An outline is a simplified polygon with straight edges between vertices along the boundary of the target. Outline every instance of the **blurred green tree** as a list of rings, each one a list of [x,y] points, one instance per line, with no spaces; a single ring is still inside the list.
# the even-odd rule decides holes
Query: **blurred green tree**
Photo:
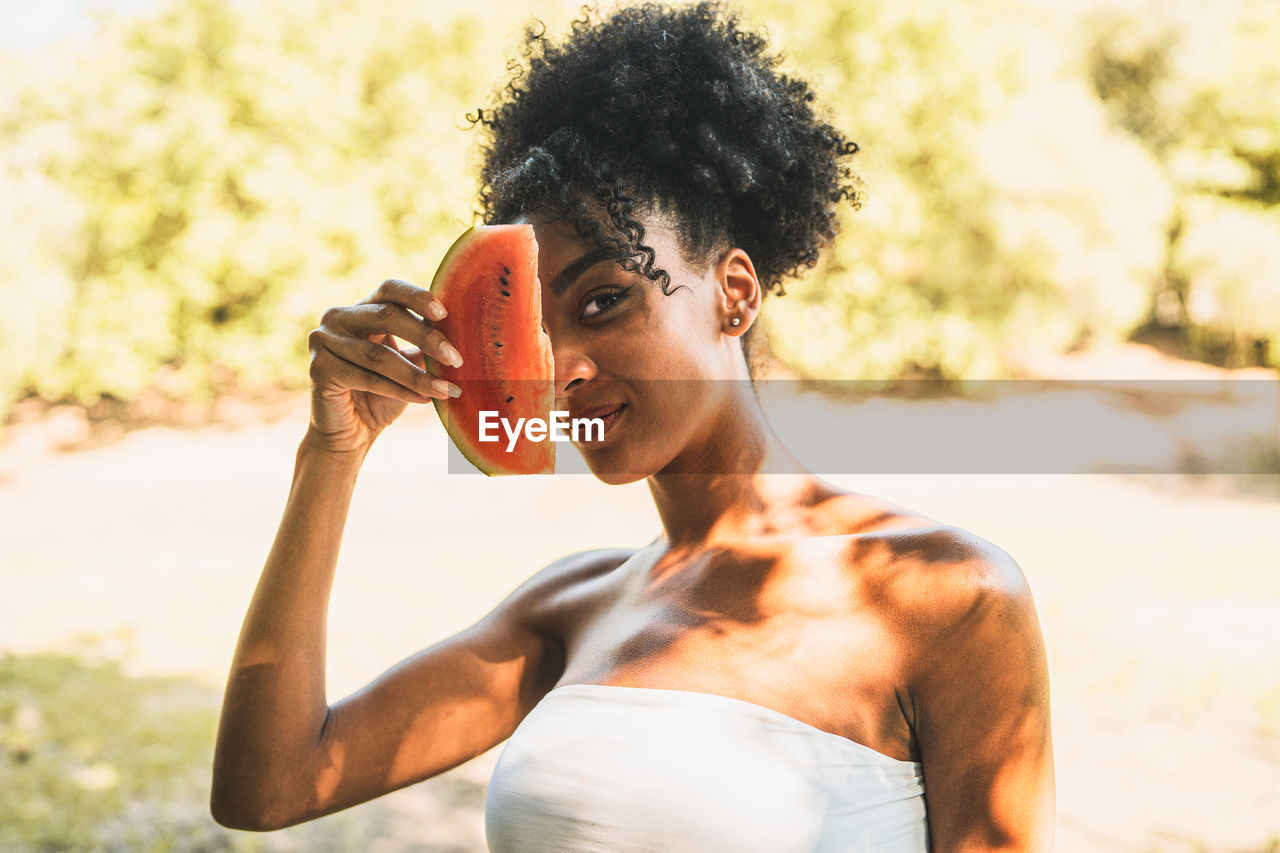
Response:
[[[1280,55],[1280,7],[1269,0],[1230,0],[1212,5],[1192,3],[1147,3],[1092,15],[1086,20],[1088,73],[1097,94],[1115,121],[1155,155],[1176,194],[1176,215],[1167,234],[1165,263],[1149,308],[1148,329],[1175,329],[1191,355],[1231,365],[1280,364]]]
[[[473,192],[464,117],[503,76],[504,56],[519,27],[491,28],[485,20],[509,20],[495,0],[447,10],[381,0],[233,4],[214,0],[175,0],[149,19],[108,23],[90,44],[67,45],[53,55],[3,57],[7,87],[0,105],[0,243],[9,257],[0,288],[12,309],[0,317],[0,413],[19,395],[91,403],[104,396],[127,401],[150,389],[181,399],[208,399],[222,390],[305,384],[305,335],[327,306],[361,299],[385,276],[426,280],[454,236],[471,222]]]
[[[457,232],[472,222],[474,183],[465,113],[490,102],[527,16],[496,0],[443,9],[386,0],[266,0],[252,5],[213,0],[173,0],[149,18],[106,23],[93,39],[26,56],[0,56],[0,248],[6,255],[0,289],[0,412],[27,393],[53,401],[132,400],[148,392],[206,402],[225,390],[302,385],[306,333],[327,306],[361,298],[383,277],[425,280]],[[1234,0],[1211,13],[1190,3],[1083,18],[1065,8],[983,0],[957,4],[859,0],[805,7],[768,0],[743,0],[746,19],[764,26],[792,70],[812,79],[833,120],[860,142],[867,201],[822,264],[764,312],[776,356],[799,375],[819,377],[998,376],[1022,349],[1056,350],[1126,335],[1164,310],[1188,328],[1236,347],[1280,335],[1276,290],[1280,141],[1280,22],[1270,0]],[[575,2],[556,0],[537,9],[554,34],[575,14]]]
[[[1023,350],[1056,350],[1126,335],[1146,317],[1151,281],[1161,267],[1172,199],[1166,180],[1145,148],[1111,126],[1061,37],[1063,12],[997,0],[942,5],[922,0],[891,4],[855,1],[814,7],[761,3],[759,15],[816,79],[837,121],[859,141],[868,200],[861,211],[846,218],[844,237],[818,274],[795,286],[767,312],[774,349],[784,362],[805,376],[885,378],[915,373],[948,377],[1001,376]]]

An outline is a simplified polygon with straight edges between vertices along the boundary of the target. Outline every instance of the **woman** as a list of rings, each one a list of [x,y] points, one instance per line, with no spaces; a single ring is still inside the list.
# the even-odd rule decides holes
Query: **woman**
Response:
[[[1053,779],[1045,653],[1024,575],[1008,556],[982,539],[874,498],[832,487],[801,467],[773,435],[752,392],[743,342],[769,289],[813,263],[835,234],[835,204],[858,199],[848,160],[857,148],[813,113],[808,85],[780,74],[763,41],[717,5],[674,9],[649,5],[579,22],[560,46],[530,33],[527,67],[513,76],[503,105],[474,119],[489,128],[480,193],[486,221],[532,223],[539,246],[545,321],[553,345],[557,392],[573,415],[605,418],[605,438],[580,448],[595,475],[611,484],[647,478],[664,530],[647,548],[577,553],[540,569],[476,625],[409,658],[354,695],[328,706],[324,688],[325,613],[347,509],[360,463],[375,438],[408,406],[457,391],[429,373],[427,360],[456,365],[464,357],[432,325],[450,309],[413,284],[388,280],[359,305],[331,309],[311,336],[312,409],[282,523],[246,618],[228,684],[214,765],[213,813],[227,826],[269,830],[328,814],[450,769],[510,738],[490,786],[486,815],[491,849],[533,851],[1040,850],[1052,846]]]

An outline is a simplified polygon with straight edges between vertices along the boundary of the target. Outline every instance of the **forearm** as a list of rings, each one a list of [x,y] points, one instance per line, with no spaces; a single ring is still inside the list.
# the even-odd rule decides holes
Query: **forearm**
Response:
[[[299,446],[290,492],[279,529],[247,612],[233,658],[222,710],[214,759],[213,806],[215,816],[238,822],[259,820],[289,806],[288,799],[299,794],[291,784],[315,756],[328,713],[325,685],[325,655],[327,610],[345,522],[363,453],[339,455],[318,450],[307,437]]]

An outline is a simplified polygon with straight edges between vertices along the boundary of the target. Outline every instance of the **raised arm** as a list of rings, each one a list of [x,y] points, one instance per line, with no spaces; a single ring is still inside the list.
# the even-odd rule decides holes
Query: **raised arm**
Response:
[[[219,821],[235,826],[273,822],[282,806],[277,801],[290,797],[290,772],[311,756],[325,728],[328,715],[324,686],[326,621],[328,601],[347,513],[360,466],[374,439],[413,402],[422,403],[449,394],[449,387],[428,375],[425,358],[450,358],[447,343],[428,318],[442,318],[446,310],[428,292],[401,281],[387,280],[367,299],[354,306],[330,309],[309,337],[312,387],[310,424],[296,454],[292,485],[282,519],[243,624],[225,694],[214,759],[212,812]],[[416,345],[401,352],[393,335]]]
[[[221,824],[244,829],[268,828],[281,820],[298,794],[290,789],[297,769],[309,763],[323,732],[328,714],[325,691],[325,639],[328,604],[343,527],[363,452],[344,457],[323,452],[309,435],[298,449],[291,490],[279,530],[245,618],[226,687],[213,764],[212,814]]]
[[[228,679],[214,757],[211,811],[219,822],[238,828],[271,829],[327,813],[444,770],[500,742],[537,695],[555,661],[554,647],[529,619],[532,600],[546,590],[546,584],[529,584],[476,625],[394,669],[362,692],[330,708],[325,693],[325,646],[327,609],[345,521],[359,468],[372,442],[409,404],[447,395],[451,389],[425,371],[427,357],[458,363],[456,354],[430,322],[444,310],[427,291],[392,279],[357,306],[331,309],[310,337],[312,389],[311,423],[297,453],[292,485],[279,529],[245,618]],[[415,345],[402,352],[392,335]]]

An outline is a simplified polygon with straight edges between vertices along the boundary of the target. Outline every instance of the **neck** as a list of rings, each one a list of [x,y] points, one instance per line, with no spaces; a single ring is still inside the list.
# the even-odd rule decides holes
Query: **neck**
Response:
[[[732,542],[771,526],[770,518],[789,511],[813,486],[815,477],[793,457],[770,427],[749,382],[734,383],[717,417],[702,436],[660,472],[647,479],[667,539],[672,547],[717,542]]]

